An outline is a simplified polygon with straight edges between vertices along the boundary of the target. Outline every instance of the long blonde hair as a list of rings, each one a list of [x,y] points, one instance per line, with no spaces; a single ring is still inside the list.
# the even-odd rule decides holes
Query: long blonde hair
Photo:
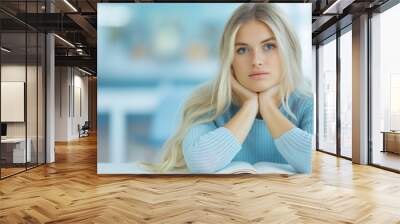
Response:
[[[286,111],[295,118],[288,105],[288,100],[289,96],[294,90],[298,90],[308,95],[307,83],[303,77],[301,63],[301,49],[297,37],[279,9],[272,4],[268,3],[246,3],[237,8],[225,26],[220,46],[220,66],[217,77],[194,91],[184,105],[181,114],[181,120],[174,135],[167,140],[163,147],[165,151],[161,164],[157,165],[157,170],[161,172],[165,172],[174,168],[182,168],[186,166],[183,153],[182,145],[184,138],[191,127],[213,121],[225,112],[235,98],[231,91],[231,67],[234,55],[234,43],[236,35],[241,25],[250,20],[257,20],[263,22],[271,29],[275,36],[282,63],[282,73],[280,85],[281,103]]]

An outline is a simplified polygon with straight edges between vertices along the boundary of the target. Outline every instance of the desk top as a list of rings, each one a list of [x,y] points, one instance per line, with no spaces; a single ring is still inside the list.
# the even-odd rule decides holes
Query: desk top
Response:
[[[381,133],[385,133],[384,134],[386,133],[393,134],[400,134],[400,131],[398,130],[394,131],[390,130],[392,131],[381,131]]]
[[[25,140],[25,138],[4,138],[6,139],[1,139],[1,143],[17,143],[24,142]],[[27,141],[30,141],[30,138],[27,138]]]

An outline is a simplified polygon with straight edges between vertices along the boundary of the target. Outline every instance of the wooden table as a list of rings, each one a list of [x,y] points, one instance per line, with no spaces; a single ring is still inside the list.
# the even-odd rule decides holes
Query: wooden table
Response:
[[[398,154],[400,154],[400,131],[384,131],[380,132],[383,133],[383,148],[382,152],[390,152]]]

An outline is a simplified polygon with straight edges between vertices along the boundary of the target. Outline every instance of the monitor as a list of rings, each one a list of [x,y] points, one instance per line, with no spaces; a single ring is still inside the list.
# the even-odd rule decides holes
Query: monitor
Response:
[[[5,123],[1,123],[1,136],[7,136],[7,124]]]

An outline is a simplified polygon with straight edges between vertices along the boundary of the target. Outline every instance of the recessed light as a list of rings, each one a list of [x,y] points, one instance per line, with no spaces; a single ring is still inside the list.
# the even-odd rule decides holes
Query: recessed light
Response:
[[[67,1],[69,0],[64,0],[64,1],[73,11],[78,12],[78,10],[69,2]]]
[[[74,48],[75,48],[75,45],[74,45],[65,39],[60,36],[56,34],[53,35],[68,45]]]
[[[84,73],[90,76],[93,75],[87,71],[82,69],[78,67],[78,71],[79,70]]]
[[[1,51],[3,51],[7,53],[10,53],[12,51],[4,47],[1,47]]]

